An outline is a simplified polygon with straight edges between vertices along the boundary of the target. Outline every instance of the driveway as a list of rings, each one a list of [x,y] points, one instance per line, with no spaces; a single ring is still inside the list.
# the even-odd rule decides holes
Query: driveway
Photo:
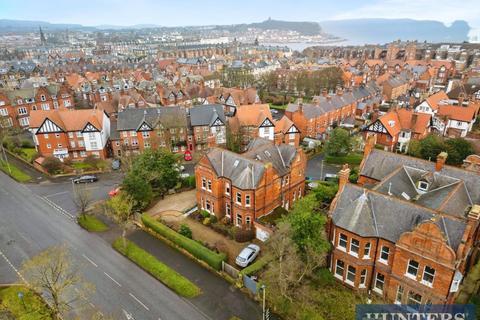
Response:
[[[324,180],[325,174],[337,174],[341,169],[341,165],[336,165],[328,164],[323,160],[324,154],[317,154],[307,162],[306,177],[309,177],[310,180]]]
[[[249,298],[237,288],[226,281],[166,244],[160,240],[141,230],[136,230],[127,237],[139,246],[143,248],[158,259],[184,276],[201,288],[202,294],[196,298],[188,299],[197,309],[208,315],[211,320],[228,320],[235,316],[243,320],[256,320],[261,319],[262,315],[261,306],[257,303]]]
[[[153,216],[157,216],[161,213],[165,211],[177,211],[182,213],[190,209],[196,205],[196,190],[191,190],[183,192],[165,196],[165,198],[160,200],[156,203],[150,208],[146,211],[149,215]]]

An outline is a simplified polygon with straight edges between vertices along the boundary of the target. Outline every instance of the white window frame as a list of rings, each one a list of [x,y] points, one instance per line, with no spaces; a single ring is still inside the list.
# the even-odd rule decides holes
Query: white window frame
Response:
[[[374,286],[373,290],[378,293],[381,294],[383,294],[383,291],[385,283],[385,275],[377,272],[375,278]],[[379,283],[379,281],[382,285],[382,287],[381,289],[377,287],[377,283]],[[382,276],[383,278],[381,281],[379,278],[379,276]]]
[[[380,262],[384,264],[388,265],[388,260],[390,256],[390,248],[387,246],[382,246],[381,249],[380,254],[378,260]],[[383,253],[385,253],[387,254],[387,259],[385,259],[382,257]],[[385,252],[384,251],[384,249],[388,249]]]
[[[230,185],[231,184],[227,183],[225,185],[225,193],[226,195],[230,195]]]
[[[245,195],[245,205],[246,207],[250,207],[251,206],[250,195],[246,194],[248,195]]]
[[[348,238],[346,234],[340,233],[339,235],[337,248],[342,251],[345,251],[346,253],[348,242]],[[343,238],[342,240],[342,236],[346,238],[344,239],[345,243],[345,246],[343,246],[341,245]]]
[[[202,177],[201,182],[202,180],[202,189],[205,190],[206,190],[207,185],[206,178]]]
[[[410,259],[407,264],[407,267],[405,272],[405,276],[414,280],[418,280],[417,279],[419,268],[419,262],[418,262],[415,260]],[[413,274],[408,270],[411,268],[416,270],[415,274]],[[412,261],[413,262],[417,264],[416,266],[411,265]]]
[[[402,302],[403,297],[404,293],[404,287],[401,285],[400,284],[397,288],[395,299],[394,303],[397,304],[401,304]]]
[[[335,265],[334,276],[339,279],[343,281],[343,279],[345,268],[345,264],[343,260],[337,259]],[[342,271],[341,275],[340,273],[339,275],[338,272],[339,267]],[[339,261],[342,265],[343,266],[339,266]]]
[[[363,259],[368,259],[370,258],[371,246],[371,242],[366,242],[368,243],[365,243],[363,255]]]
[[[349,251],[350,255],[357,257],[359,257],[358,256],[360,249],[360,241],[354,238],[351,238],[350,242],[350,246]],[[351,248],[356,247],[357,252],[356,252]],[[353,244],[354,242],[355,240],[357,244],[355,245]]]
[[[359,288],[366,288],[366,284],[367,276],[368,272],[367,269],[363,269],[360,274],[360,277]]]
[[[348,265],[345,279],[345,283],[349,284],[353,286],[355,286],[356,268],[353,266],[352,265]],[[353,273],[353,281],[349,279],[349,275],[350,277]],[[353,268],[353,272],[349,269]]]
[[[425,266],[423,271],[421,283],[429,287],[433,287],[433,285],[435,278],[436,270],[433,268],[429,266]],[[425,280],[425,276],[426,274],[431,276],[432,277],[432,281]],[[432,274],[430,271],[427,271],[427,268],[434,270]]]
[[[242,196],[240,192],[237,192],[236,195],[236,203],[241,205]],[[239,200],[240,198],[240,202]]]

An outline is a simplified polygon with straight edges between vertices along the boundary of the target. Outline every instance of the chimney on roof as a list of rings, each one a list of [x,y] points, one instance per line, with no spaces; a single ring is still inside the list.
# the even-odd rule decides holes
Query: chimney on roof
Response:
[[[375,146],[376,142],[376,135],[374,134],[367,136],[366,141],[366,143],[364,147],[364,154],[363,158],[366,159],[372,150]]]
[[[322,96],[326,97],[328,95],[328,91],[327,88],[323,88],[321,93],[322,95]]]
[[[468,218],[472,220],[479,220],[480,218],[480,205],[473,205],[469,212],[468,213]]]
[[[343,189],[348,182],[349,180],[350,173],[350,169],[348,164],[344,164],[338,174],[339,178],[339,191],[343,190]]]
[[[343,95],[343,91],[342,87],[338,86],[336,88],[336,93],[338,96],[342,96]]]
[[[438,154],[436,163],[435,168],[436,171],[441,171],[443,168],[446,162],[448,156],[447,152],[440,152],[442,153]]]

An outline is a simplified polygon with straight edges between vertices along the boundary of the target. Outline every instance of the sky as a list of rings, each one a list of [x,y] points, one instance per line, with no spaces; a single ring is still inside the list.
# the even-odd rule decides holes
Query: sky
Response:
[[[152,24],[168,26],[228,24],[259,22],[269,18],[293,21],[315,21],[364,18],[408,18],[422,20],[438,20],[448,25],[455,20],[466,20],[473,28],[480,28],[480,0],[342,0],[338,1],[314,0],[153,0],[52,0],[0,0],[0,19],[35,20],[56,23],[74,23],[88,26],[103,25],[119,25],[126,26],[138,24]]]

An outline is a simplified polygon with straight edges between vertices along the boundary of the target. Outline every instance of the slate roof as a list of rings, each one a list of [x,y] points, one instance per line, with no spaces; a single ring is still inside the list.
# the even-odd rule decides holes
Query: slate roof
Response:
[[[335,207],[332,212],[332,218],[336,226],[357,234],[362,237],[378,237],[395,243],[404,232],[412,231],[419,224],[426,221],[431,221],[435,216],[435,223],[443,233],[448,244],[455,250],[456,250],[460,243],[466,226],[464,222],[452,218],[436,216],[432,210],[395,198],[370,190],[364,189],[359,186],[347,183],[344,188],[338,199]]]
[[[372,178],[378,181],[384,181],[389,175],[403,167],[414,168],[409,171],[416,170],[420,172],[433,174],[436,179],[442,179],[442,185],[449,184],[446,182],[452,182],[456,181],[463,186],[451,191],[450,196],[455,197],[445,203],[443,207],[438,207],[442,211],[453,214],[458,215],[464,212],[467,197],[472,204],[480,204],[480,174],[475,172],[467,171],[463,169],[446,165],[439,172],[435,173],[435,163],[430,161],[397,154],[376,149],[372,149],[368,156],[364,160],[361,168],[360,175]],[[433,198],[429,200],[423,204],[434,208],[437,204]],[[434,197],[445,198],[440,193]],[[408,192],[408,188],[404,191]],[[442,191],[447,193],[447,190]]]
[[[246,153],[238,154],[224,149],[214,148],[206,155],[218,177],[225,177],[231,180],[232,185],[242,190],[251,189],[255,189],[262,178],[265,171],[265,165],[270,162],[281,177],[289,172],[289,167],[296,154],[296,148],[292,146],[283,144],[278,146],[274,145],[271,141],[261,138],[257,138],[250,142]]]
[[[138,129],[144,121],[152,128],[155,128],[159,123],[165,128],[187,127],[187,115],[184,107],[174,106],[172,107],[161,107],[141,109],[126,109],[118,114],[117,130],[122,131],[127,131],[138,130]]]
[[[190,122],[191,126],[209,126],[213,125],[213,123],[218,117],[222,121],[225,126],[226,120],[224,112],[223,105],[217,104],[213,104],[211,105],[206,105],[196,106],[189,109],[190,117]]]

